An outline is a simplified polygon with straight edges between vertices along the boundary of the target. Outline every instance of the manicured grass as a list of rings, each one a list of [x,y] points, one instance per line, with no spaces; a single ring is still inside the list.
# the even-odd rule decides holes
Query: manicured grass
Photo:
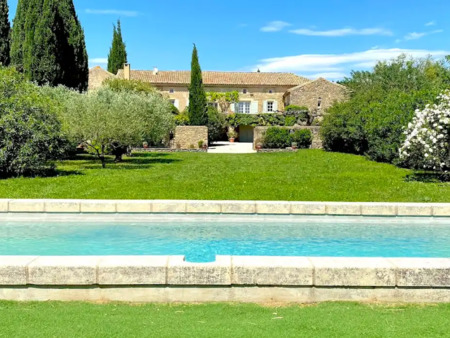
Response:
[[[198,305],[150,305],[63,303],[54,302],[46,303],[24,303],[0,302],[0,337],[443,337],[449,334],[448,320],[450,316],[450,305],[404,306],[370,305],[347,303],[325,303],[317,305],[282,307],[263,307],[256,305],[230,305],[220,304]]]
[[[360,156],[327,152],[316,150],[304,150],[297,153],[237,154],[178,153],[168,154],[138,154],[120,164],[108,163],[107,169],[101,169],[100,163],[90,156],[81,156],[76,160],[66,161],[58,165],[59,176],[44,178],[25,178],[0,180],[0,198],[70,198],[93,199],[170,199],[257,200],[340,201],[373,201],[450,202],[450,183],[431,183],[409,178],[414,175],[413,171],[398,168],[391,165],[372,162]]]

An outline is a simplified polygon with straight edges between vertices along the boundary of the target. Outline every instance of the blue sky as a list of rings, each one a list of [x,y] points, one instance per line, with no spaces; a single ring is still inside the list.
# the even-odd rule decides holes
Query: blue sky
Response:
[[[438,58],[450,54],[450,1],[446,0],[322,0],[318,1],[286,0],[281,1],[189,0],[155,1],[149,0],[74,0],[79,18],[85,30],[90,66],[100,65],[104,67],[112,39],[112,25],[120,17],[130,62],[133,69],[185,70],[189,68],[193,42],[198,45],[202,70],[244,71],[281,71],[292,72],[313,78],[320,76],[335,80],[349,74],[352,69],[368,69],[378,60],[392,58],[402,53],[418,56],[432,55]],[[9,0],[11,17],[14,16],[17,0]]]

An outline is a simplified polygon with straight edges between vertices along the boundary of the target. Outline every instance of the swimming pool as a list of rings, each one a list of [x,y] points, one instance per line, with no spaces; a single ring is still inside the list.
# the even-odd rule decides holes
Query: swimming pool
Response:
[[[45,219],[0,220],[0,255],[76,256],[139,255],[185,255],[188,262],[206,262],[215,260],[216,255],[249,256],[370,257],[450,257],[450,218],[354,217],[322,216],[315,217],[295,216],[278,216],[274,217],[256,216],[216,216],[162,215],[150,217],[118,217],[104,215],[100,218],[74,216]]]

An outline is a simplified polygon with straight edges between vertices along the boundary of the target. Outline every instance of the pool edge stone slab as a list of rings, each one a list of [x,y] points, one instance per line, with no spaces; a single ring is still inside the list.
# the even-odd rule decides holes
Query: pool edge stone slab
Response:
[[[396,278],[398,287],[450,287],[450,258],[391,258],[387,259],[396,267]]]
[[[450,217],[450,203],[414,203],[352,202],[315,202],[259,201],[222,201],[192,200],[81,200],[39,199],[35,200],[23,199],[0,199],[0,213],[88,213],[150,214],[154,213],[189,214],[237,214],[286,215],[307,215],[366,216],[435,217]]]
[[[313,267],[310,261],[305,257],[284,257],[232,256],[232,284],[237,285],[272,286],[270,285],[283,286],[313,286]]]
[[[314,267],[314,286],[337,287],[396,287],[396,274],[395,267],[387,258],[333,257],[308,257]]]
[[[0,285],[27,285],[28,265],[38,258],[38,256],[0,256]]]
[[[231,285],[231,256],[216,256],[216,261],[208,263],[194,263],[186,262],[184,256],[170,256],[168,264],[167,281],[167,285],[175,285],[218,286]]]
[[[27,283],[28,285],[55,286],[63,286],[94,285],[98,284],[97,275],[97,269],[99,257],[95,256],[69,256],[65,257],[61,256],[54,257],[50,256],[40,256],[28,265],[28,278]]]
[[[98,262],[98,285],[167,285],[167,271],[169,256],[106,256],[100,258]]]
[[[222,201],[221,204],[221,213],[226,214],[256,214],[256,202],[254,201]]]

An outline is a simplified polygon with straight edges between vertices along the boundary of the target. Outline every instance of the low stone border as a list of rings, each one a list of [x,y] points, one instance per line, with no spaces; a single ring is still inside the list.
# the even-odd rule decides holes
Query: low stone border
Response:
[[[285,149],[257,149],[257,153],[283,153],[294,152],[298,152],[298,149],[287,148]]]
[[[185,261],[183,256],[124,256],[44,257],[0,256],[0,299],[18,300],[102,300],[145,301],[226,301],[254,302],[267,301],[309,302],[329,300],[404,301],[450,302],[450,258],[369,258],[307,257],[254,257],[218,256],[215,263],[190,263]]]
[[[450,217],[450,203],[373,203],[321,202],[293,202],[271,201],[203,201],[181,200],[145,200],[141,201],[133,200],[53,200],[49,199],[31,200],[0,199],[0,213],[138,213],[144,213],[148,214],[155,213],[204,214],[247,214],[270,215],[331,215],[354,216],[419,216]]]
[[[165,148],[133,148],[131,153],[143,153],[147,152],[152,153],[173,153],[182,152],[201,153],[206,153],[208,149],[185,149]]]

